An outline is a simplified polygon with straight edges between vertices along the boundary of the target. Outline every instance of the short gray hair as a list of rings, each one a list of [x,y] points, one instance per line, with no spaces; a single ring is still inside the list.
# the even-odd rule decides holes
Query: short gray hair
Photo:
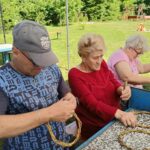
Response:
[[[144,52],[150,50],[147,40],[144,36],[140,35],[132,35],[134,36],[130,36],[126,41],[125,44],[125,48],[132,48],[142,51],[140,52]]]
[[[102,36],[97,34],[89,33],[90,34],[86,34],[82,36],[78,43],[78,53],[80,57],[84,57],[88,56],[91,52],[101,50],[106,50],[106,49],[103,37]]]

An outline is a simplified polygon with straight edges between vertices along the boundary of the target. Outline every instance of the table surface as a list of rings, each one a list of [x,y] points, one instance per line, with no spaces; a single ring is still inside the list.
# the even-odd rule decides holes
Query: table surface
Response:
[[[12,44],[0,44],[0,52],[7,52],[12,50]]]
[[[132,130],[133,128],[129,127],[125,127],[123,124],[116,120],[114,120],[111,122],[99,131],[86,141],[77,148],[76,150],[127,150],[127,148],[123,146],[121,146],[118,140],[118,136],[119,136],[121,132],[128,130]],[[134,134],[132,133],[129,134],[124,137],[124,142],[135,150],[143,150],[145,146],[146,147],[150,148],[150,135],[141,133],[140,134],[135,132]],[[138,114],[137,117],[138,123],[141,124],[150,126],[150,121],[149,114]],[[142,130],[149,133],[150,132],[150,128],[146,128],[138,127],[138,126],[134,128],[136,130]],[[133,111],[135,110],[129,109]]]

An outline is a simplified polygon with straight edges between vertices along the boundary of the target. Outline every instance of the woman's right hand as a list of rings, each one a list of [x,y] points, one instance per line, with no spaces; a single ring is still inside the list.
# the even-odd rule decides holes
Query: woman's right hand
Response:
[[[135,112],[125,112],[119,109],[118,108],[115,114],[115,118],[119,120],[126,126],[136,127],[137,123],[137,119],[135,114],[133,113]]]

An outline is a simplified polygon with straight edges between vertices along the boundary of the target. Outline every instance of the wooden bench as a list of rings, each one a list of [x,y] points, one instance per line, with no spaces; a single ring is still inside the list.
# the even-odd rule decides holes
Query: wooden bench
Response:
[[[144,16],[144,19],[148,19],[146,20],[150,19],[150,16]]]
[[[138,16],[128,16],[128,20],[133,19],[131,20],[138,19]]]
[[[131,20],[139,19],[143,19],[147,20],[150,19],[150,16],[128,16],[128,20],[129,20],[133,19]]]

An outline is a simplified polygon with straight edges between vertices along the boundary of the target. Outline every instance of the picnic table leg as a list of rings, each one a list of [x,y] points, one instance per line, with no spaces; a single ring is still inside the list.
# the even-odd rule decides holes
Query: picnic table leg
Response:
[[[5,64],[5,53],[3,52],[1,53],[2,57],[2,64]]]
[[[7,52],[3,52],[2,55],[2,60],[3,64],[4,64],[10,61],[11,58],[9,53]]]

